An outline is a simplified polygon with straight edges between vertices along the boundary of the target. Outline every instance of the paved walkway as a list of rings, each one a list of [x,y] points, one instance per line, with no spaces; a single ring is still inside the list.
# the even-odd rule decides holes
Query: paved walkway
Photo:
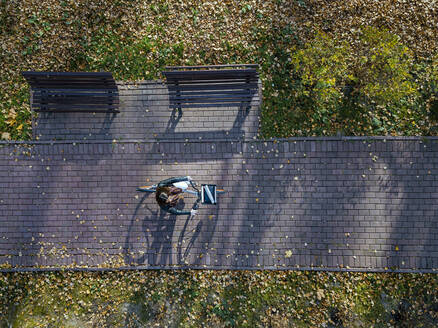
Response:
[[[78,140],[82,141],[105,140],[175,140],[190,140],[245,139],[251,139],[257,135],[259,123],[259,109],[260,97],[256,94],[251,103],[252,109],[233,107],[223,108],[185,109],[181,112],[169,109],[169,104],[166,85],[159,81],[145,81],[136,83],[118,83],[120,106],[120,114],[94,113],[41,113],[35,118],[33,127],[34,139],[41,140]]]
[[[217,268],[287,268],[308,267],[364,269],[380,269],[391,268],[431,270],[438,267],[438,140],[417,138],[363,139],[358,138],[328,139],[304,139],[275,142],[234,140],[190,142],[182,140],[170,142],[117,142],[101,141],[37,143],[28,146],[9,144],[0,148],[0,263],[23,267],[54,266],[120,267],[118,266]],[[192,221],[184,216],[170,216],[159,211],[153,197],[136,192],[134,188],[150,179],[152,183],[168,177],[187,174],[200,182],[216,183],[228,191],[217,206],[204,206]],[[193,198],[187,196],[186,207],[191,207]]]
[[[104,267],[252,269],[299,268],[382,270],[393,268],[428,271],[438,269],[438,138],[318,138],[265,141],[256,140],[260,115],[259,96],[254,97],[252,109],[230,108],[185,110],[181,113],[169,109],[165,86],[159,81],[147,81],[135,84],[119,83],[121,113],[116,115],[81,113],[42,114],[34,118],[34,143],[0,143],[0,265],[23,268],[54,267],[95,268]],[[199,183],[215,183],[227,190],[217,206],[203,206],[195,218],[171,216],[160,211],[152,196],[136,192],[137,186],[180,175],[190,175]],[[186,208],[190,208],[195,198],[189,195],[185,198]]]

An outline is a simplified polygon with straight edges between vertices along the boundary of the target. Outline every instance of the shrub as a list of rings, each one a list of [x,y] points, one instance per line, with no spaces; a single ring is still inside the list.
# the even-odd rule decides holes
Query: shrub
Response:
[[[339,129],[339,116],[342,111],[342,107],[344,102],[344,87],[348,81],[353,78],[349,72],[349,55],[351,51],[348,45],[343,42],[338,42],[322,32],[318,32],[311,43],[307,43],[303,48],[296,51],[293,55],[291,59],[293,66],[291,73],[291,78],[296,81],[295,86],[297,94],[297,106],[302,106],[301,111],[304,112],[303,119],[307,121],[302,123],[314,134],[330,134]]]
[[[401,131],[395,131],[410,121],[412,113],[416,111],[415,104],[418,96],[416,84],[411,73],[413,66],[413,57],[411,52],[406,46],[402,44],[399,37],[385,30],[368,27],[364,28],[360,40],[360,47],[356,59],[352,63],[354,78],[353,82],[354,90],[353,94],[355,103],[366,119],[364,123],[368,124],[374,134],[387,134]],[[411,128],[406,125],[406,134],[410,133]]]
[[[293,102],[295,107],[291,109],[301,116],[304,134],[335,134],[341,131],[345,134],[368,134],[372,135],[401,134],[415,134],[421,131],[418,119],[424,116],[419,101],[420,94],[412,72],[415,67],[412,52],[401,41],[399,37],[386,30],[369,27],[364,27],[358,35],[357,44],[354,48],[345,42],[339,41],[322,32],[318,32],[312,40],[293,53],[292,60],[291,79],[297,82],[294,84],[295,98]],[[431,87],[425,87],[425,95],[430,97]],[[428,71],[429,76],[435,74]]]

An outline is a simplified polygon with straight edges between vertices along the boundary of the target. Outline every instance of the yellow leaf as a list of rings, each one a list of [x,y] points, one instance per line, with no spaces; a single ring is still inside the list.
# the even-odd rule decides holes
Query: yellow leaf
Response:
[[[16,122],[16,120],[14,119],[8,119],[10,120],[6,120],[6,123],[11,126],[13,126]]]

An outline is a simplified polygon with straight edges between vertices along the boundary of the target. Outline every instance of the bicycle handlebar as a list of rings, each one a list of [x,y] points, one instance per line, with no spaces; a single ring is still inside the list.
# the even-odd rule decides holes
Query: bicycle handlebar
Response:
[[[193,181],[193,180],[189,180],[190,184],[193,188],[194,189],[197,191],[198,195],[198,197],[195,203],[192,208],[193,210],[197,210],[199,207],[199,203],[201,199],[200,196],[200,192],[198,188],[196,186],[196,182]]]

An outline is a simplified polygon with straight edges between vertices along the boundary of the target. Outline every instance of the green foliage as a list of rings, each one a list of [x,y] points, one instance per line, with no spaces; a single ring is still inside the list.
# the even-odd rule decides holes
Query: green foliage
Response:
[[[13,4],[8,3],[8,0],[0,0],[0,26],[2,27],[0,30],[0,35],[3,34],[10,33],[12,27],[14,23],[13,16],[12,18],[10,14],[9,16],[9,10],[11,5]]]
[[[351,51],[347,44],[339,42],[322,33],[318,33],[313,41],[307,44],[302,48],[294,52],[291,60],[293,65],[292,74],[290,78],[296,82],[295,93],[296,91],[296,105],[303,114],[303,118],[306,122],[302,126],[322,135],[337,133],[335,130],[340,128],[337,117],[342,115],[342,109],[344,102],[344,87],[348,82],[354,78],[350,72],[350,60],[349,55]]]
[[[438,130],[438,55],[431,59],[433,60],[416,63],[413,74],[418,82],[418,91],[420,95],[417,101],[417,107],[420,114],[415,118],[421,127],[431,125],[431,130],[436,133]]]
[[[11,273],[0,275],[0,327],[143,327],[158,326],[191,327],[207,326],[234,327],[433,327],[438,324],[438,278],[435,274],[347,273],[281,271],[160,271],[92,273],[82,272]]]
[[[349,78],[348,73],[349,69],[348,64],[348,57],[350,50],[346,44],[336,44],[336,41],[319,32],[311,44],[306,44],[304,48],[296,51],[292,57],[292,63],[295,69],[293,73],[299,81],[303,88],[302,92],[304,96],[310,96],[316,102],[317,106],[330,107],[337,107],[337,104],[343,95],[339,86]]]
[[[1,90],[0,91],[0,99],[5,99],[0,102],[0,139],[29,139],[31,136],[31,115],[29,103],[29,90],[28,86],[19,82],[16,82]],[[21,110],[17,109],[21,108]]]
[[[436,81],[438,41],[436,30],[438,19],[432,3],[426,0],[414,2],[360,0],[284,1],[205,2],[133,1],[129,0],[88,2],[42,0],[21,2],[0,0],[0,72],[0,138],[29,139],[31,134],[27,87],[19,72],[25,70],[72,71],[109,70],[120,80],[161,79],[160,72],[165,65],[191,65],[237,63],[256,63],[260,65],[260,75],[264,86],[261,130],[263,137],[283,137],[301,135],[332,135],[338,132],[349,135],[437,135],[438,105],[436,98]]]
[[[417,111],[418,87],[411,73],[413,68],[413,59],[411,51],[401,43],[399,37],[386,31],[373,28],[365,28],[361,36],[359,55],[356,60],[352,60],[352,70],[354,75],[353,84],[353,104],[357,105],[358,110],[363,113],[365,121],[361,123],[375,134],[418,134],[417,126],[412,118]]]
[[[160,51],[164,52],[166,48],[161,46],[155,41],[147,37],[137,40],[130,38],[123,38],[119,35],[113,32],[102,29],[99,33],[94,36],[89,44],[84,47],[85,53],[83,66],[92,71],[100,71],[98,70],[110,71],[116,79],[150,79],[157,75],[160,68],[153,60],[148,60],[146,55],[152,52],[157,53]]]
[[[354,80],[356,87],[363,95],[363,97],[369,99],[369,103],[373,102],[381,105],[397,103],[403,98],[415,95],[417,87],[410,73],[413,63],[412,53],[406,46],[402,44],[399,37],[385,30],[368,27],[364,29],[360,41],[360,56],[357,60],[353,62]]]
[[[300,41],[296,31],[291,26],[280,30],[272,31],[258,31],[257,36],[257,41],[258,51],[257,55],[260,59],[260,66],[262,73],[261,77],[263,85],[263,104],[261,116],[261,133],[263,137],[285,136],[301,134],[295,128],[299,123],[302,116],[295,110],[296,94],[294,90],[298,81],[290,78],[290,73],[292,69],[290,44],[299,44]]]
[[[319,31],[312,40],[300,47],[291,47],[289,60],[291,65],[289,73],[282,83],[271,83],[274,88],[278,85],[277,90],[269,90],[274,94],[282,94],[282,102],[289,107],[288,127],[279,128],[274,125],[274,129],[264,131],[266,135],[274,134],[278,136],[301,135],[333,135],[339,133],[346,134],[373,135],[402,134],[409,135],[430,133],[434,130],[423,108],[418,90],[418,81],[414,77],[413,72],[415,65],[412,54],[407,47],[402,44],[399,37],[385,30],[367,27],[357,34],[356,48]],[[433,89],[424,87],[426,97],[431,97]],[[429,76],[434,74],[429,71],[435,64],[427,66]],[[431,84],[423,79],[425,85]]]

